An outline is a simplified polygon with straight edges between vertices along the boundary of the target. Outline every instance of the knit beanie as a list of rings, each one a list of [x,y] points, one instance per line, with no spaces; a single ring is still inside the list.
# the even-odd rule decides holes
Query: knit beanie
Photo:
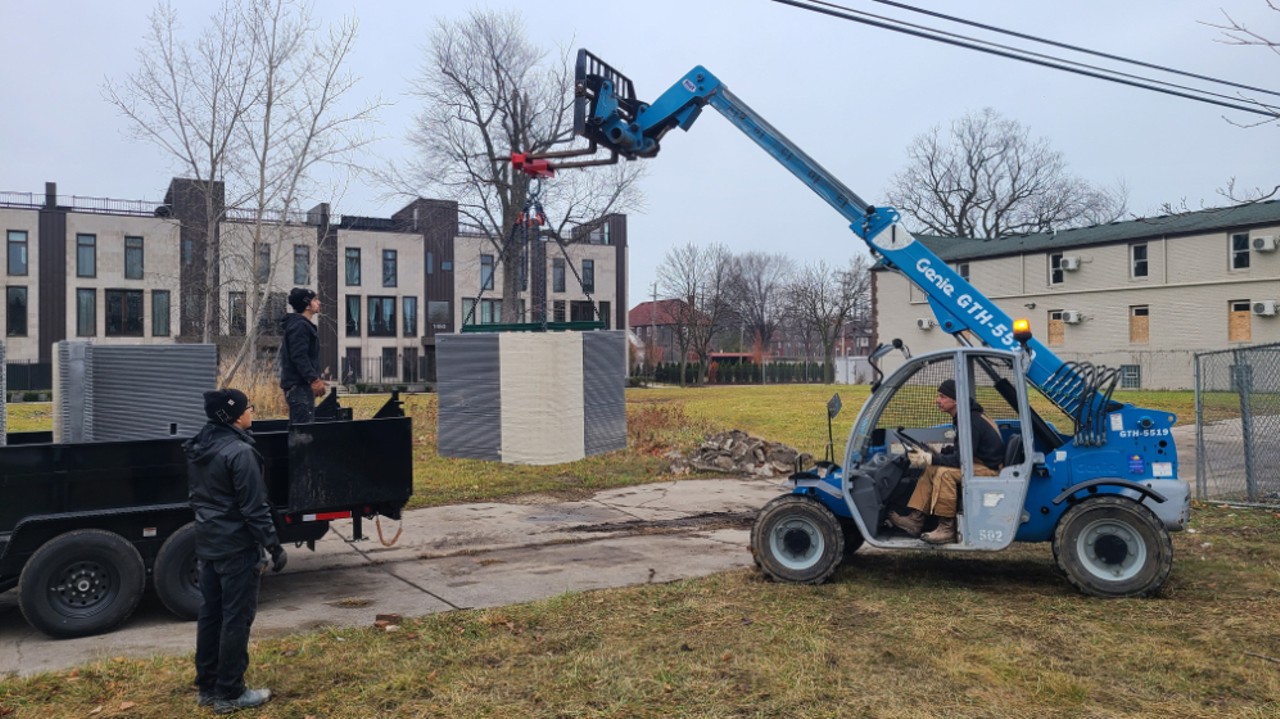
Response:
[[[249,406],[249,399],[242,391],[231,388],[208,391],[203,393],[206,415],[212,421],[230,425],[240,418]]]
[[[316,296],[315,292],[309,289],[295,287],[291,291],[288,297],[288,302],[295,312],[300,313],[305,311]]]
[[[956,388],[954,379],[947,379],[940,384],[937,391],[941,394],[953,400],[956,400]]]

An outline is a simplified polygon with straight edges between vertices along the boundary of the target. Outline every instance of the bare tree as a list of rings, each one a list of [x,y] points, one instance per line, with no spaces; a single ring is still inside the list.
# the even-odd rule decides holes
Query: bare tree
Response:
[[[103,88],[108,99],[133,121],[134,132],[170,153],[195,180],[205,202],[205,239],[204,275],[201,340],[208,343],[217,331],[214,309],[224,288],[244,298],[245,334],[222,381],[230,382],[244,362],[256,358],[259,335],[284,308],[281,302],[267,303],[273,291],[278,294],[276,268],[291,258],[288,226],[319,164],[347,164],[350,154],[370,141],[360,128],[381,106],[375,101],[350,111],[339,109],[356,80],[343,70],[358,31],[353,19],[325,29],[312,18],[310,6],[298,0],[228,0],[193,44],[182,41],[176,9],[164,2],[152,13],[150,30],[139,50],[139,69],[118,85],[108,80]],[[218,232],[230,209],[248,224],[248,232]]]
[[[1123,185],[1108,191],[1068,174],[1063,154],[1052,149],[1045,138],[1032,139],[1028,128],[987,108],[977,113],[971,113],[953,122],[946,138],[939,127],[917,137],[908,148],[910,164],[892,179],[888,202],[912,217],[919,226],[930,233],[952,237],[991,238],[1115,221],[1125,213],[1127,193]]]
[[[511,169],[512,152],[543,152],[574,139],[572,120],[574,72],[567,53],[549,60],[547,53],[527,40],[521,15],[514,12],[474,11],[465,21],[440,20],[431,38],[431,48],[413,91],[425,104],[409,137],[419,156],[389,180],[399,191],[457,200],[460,215],[488,238],[503,268],[502,322],[519,322],[517,301],[523,241],[514,231],[531,193],[541,192],[543,184]],[[593,224],[606,214],[625,211],[638,205],[639,163],[624,163],[614,166],[564,174],[547,184],[542,195],[554,235],[568,239],[570,227]]]
[[[752,339],[752,352],[758,356],[756,361],[762,361],[768,354],[774,334],[782,320],[785,309],[786,289],[794,270],[794,262],[786,255],[775,253],[748,252],[734,258],[732,268],[730,301],[735,314]]]
[[[658,281],[661,293],[681,301],[673,307],[672,316],[674,339],[680,354],[680,382],[683,387],[688,355],[691,351],[699,357],[699,367],[696,384],[705,383],[714,341],[723,328],[730,314],[729,301],[732,262],[730,253],[723,245],[715,244],[703,248],[690,243],[668,251],[658,270]]]
[[[832,268],[824,262],[807,265],[797,274],[788,291],[789,312],[795,320],[801,336],[815,336],[821,345],[824,359],[824,382],[829,383],[834,380],[834,348],[846,321],[862,317],[869,313],[871,284],[869,261],[865,256],[857,256],[843,269]]]

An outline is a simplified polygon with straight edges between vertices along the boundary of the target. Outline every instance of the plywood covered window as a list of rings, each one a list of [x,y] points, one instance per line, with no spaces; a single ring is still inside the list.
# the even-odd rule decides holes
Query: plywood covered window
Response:
[[[1047,335],[1047,346],[1060,346],[1064,344],[1065,326],[1062,310],[1051,310],[1048,312]]]
[[[1244,342],[1251,341],[1251,300],[1234,300],[1229,303],[1228,334],[1228,340],[1234,342]]]
[[[1149,341],[1149,306],[1145,305],[1139,306],[1131,306],[1129,309],[1129,342],[1135,344],[1147,344]]]

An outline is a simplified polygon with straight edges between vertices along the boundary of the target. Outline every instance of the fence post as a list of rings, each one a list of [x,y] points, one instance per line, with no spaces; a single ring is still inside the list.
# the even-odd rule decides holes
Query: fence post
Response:
[[[1244,363],[1243,350],[1234,350],[1232,354],[1234,362],[1233,374],[1237,391],[1240,396],[1241,422],[1241,434],[1244,452],[1247,501],[1252,502],[1257,501],[1257,487],[1254,469],[1253,434],[1253,420],[1251,410],[1251,394],[1252,386],[1251,367]]]
[[[1204,355],[1196,354],[1194,358],[1194,389],[1196,434],[1196,482],[1197,498],[1203,501],[1207,498],[1207,484],[1204,433],[1204,410],[1202,400],[1202,362]]]

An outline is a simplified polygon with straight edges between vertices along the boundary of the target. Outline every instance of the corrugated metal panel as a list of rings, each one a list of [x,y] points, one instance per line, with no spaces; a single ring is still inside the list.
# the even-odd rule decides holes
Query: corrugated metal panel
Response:
[[[86,354],[89,342],[85,340],[64,340],[57,343],[57,350],[53,355],[55,365],[53,373],[54,381],[54,440],[61,443],[87,442],[85,430],[86,404],[85,370]]]
[[[626,338],[623,331],[600,331],[583,333],[583,385],[585,450],[588,456],[627,448],[624,386],[626,382]]]
[[[176,436],[191,437],[207,422],[203,406],[203,392],[217,387],[217,354],[215,345],[178,344],[174,345],[90,345],[85,353],[85,441],[109,441]]]
[[[7,437],[7,399],[8,401],[6,378],[5,347],[3,342],[0,342],[0,446],[5,446]]]
[[[501,408],[499,334],[469,335],[437,335],[438,453],[442,456],[480,459],[497,461],[501,459]]]

